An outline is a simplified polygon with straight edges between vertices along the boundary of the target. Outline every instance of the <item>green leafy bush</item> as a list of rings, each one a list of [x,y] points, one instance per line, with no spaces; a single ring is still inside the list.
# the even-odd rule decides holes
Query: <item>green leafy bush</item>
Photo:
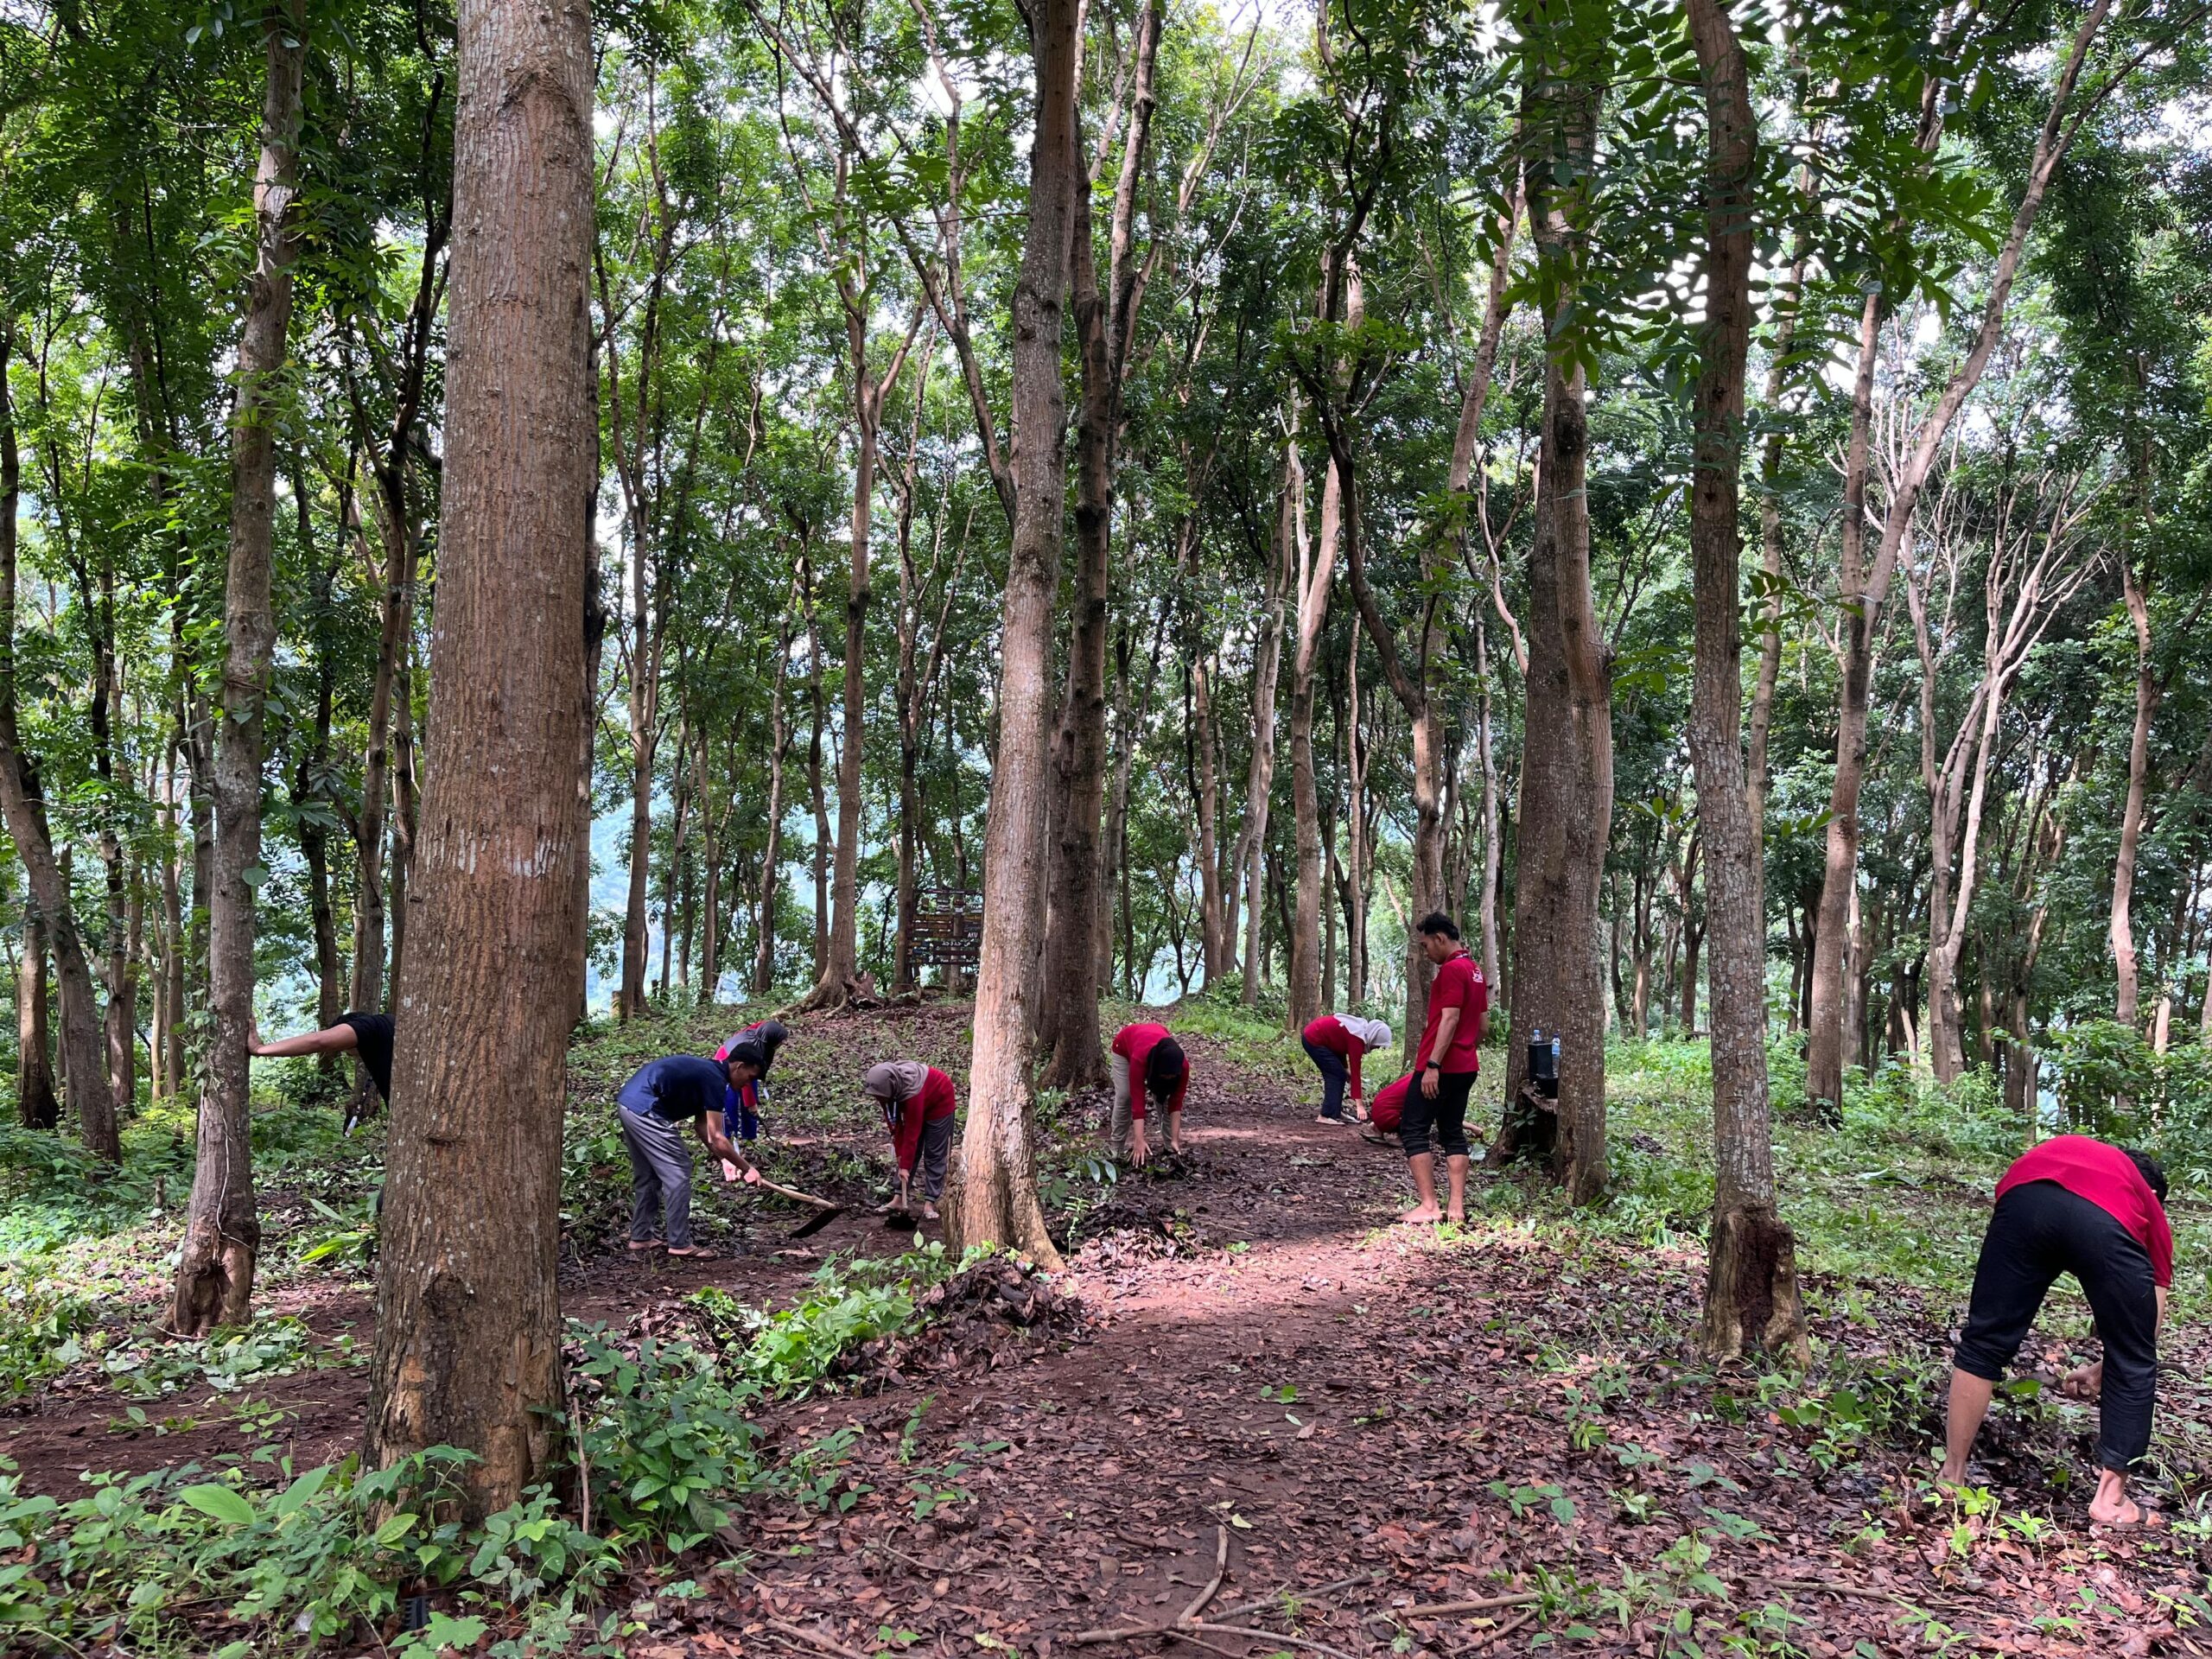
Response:
[[[759,1434],[747,1416],[762,1393],[750,1380],[726,1381],[715,1355],[684,1344],[645,1339],[633,1357],[607,1341],[601,1327],[586,1332],[578,1375],[592,1385],[580,1410],[582,1444],[590,1469],[594,1514],[624,1536],[664,1540],[678,1553],[715,1532],[731,1518],[727,1499],[761,1491],[767,1485],[757,1453]]]
[[[2109,1020],[2091,1020],[2056,1033],[2047,1056],[2056,1074],[2057,1094],[2063,1129],[2146,1147],[2158,1154],[2176,1183],[2201,1187],[2212,1185],[2212,1049],[2192,1043],[2158,1055],[2133,1027]]]
[[[365,1359],[347,1338],[324,1350],[311,1330],[296,1318],[264,1319],[248,1327],[220,1327],[197,1341],[174,1341],[143,1332],[117,1346],[105,1358],[105,1368],[120,1393],[140,1400],[166,1396],[203,1382],[219,1392],[230,1392],[248,1381],[361,1362]]]
[[[2018,1152],[2029,1138],[2028,1126],[2004,1108],[2000,1087],[1988,1068],[1974,1068],[1954,1084],[1940,1084],[1926,1071],[1904,1065],[1886,1065],[1869,1076],[1855,1071],[1847,1073],[1842,1116],[1845,1137],[1872,1147],[1897,1147],[1916,1148],[1940,1158],[1998,1158]]]
[[[92,1301],[41,1281],[15,1276],[0,1287],[0,1396],[20,1395],[36,1382],[75,1363],[95,1345],[86,1336],[96,1327]]]
[[[218,1659],[303,1650],[393,1612],[402,1583],[451,1584],[468,1569],[459,1526],[432,1520],[467,1453],[437,1447],[382,1471],[362,1472],[354,1459],[304,1471],[279,1487],[254,1488],[239,1471],[213,1480],[196,1465],[133,1477],[92,1476],[87,1497],[68,1502],[21,1493],[14,1465],[0,1459],[0,1634],[67,1642],[123,1635],[137,1651],[195,1651],[186,1615],[217,1607],[251,1635],[219,1650]]]

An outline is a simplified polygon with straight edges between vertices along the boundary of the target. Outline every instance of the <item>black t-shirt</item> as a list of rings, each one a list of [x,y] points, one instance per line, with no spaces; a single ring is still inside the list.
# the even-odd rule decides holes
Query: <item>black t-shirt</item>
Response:
[[[341,1016],[340,1023],[350,1027],[356,1033],[358,1055],[381,1096],[389,1103],[391,1094],[391,1073],[394,1048],[394,1019],[390,1014],[349,1013]]]
[[[654,1060],[639,1070],[625,1084],[618,1096],[619,1103],[640,1116],[648,1112],[671,1122],[686,1122],[722,1108],[728,1081],[727,1068],[715,1061],[690,1055],[674,1055]]]

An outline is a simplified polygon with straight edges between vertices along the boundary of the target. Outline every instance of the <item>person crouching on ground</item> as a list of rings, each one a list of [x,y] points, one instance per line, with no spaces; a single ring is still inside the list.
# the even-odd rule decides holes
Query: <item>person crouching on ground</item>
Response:
[[[1349,1121],[1357,1122],[1364,1117],[1361,1065],[1363,1054],[1388,1046],[1392,1034],[1386,1023],[1348,1014],[1319,1016],[1303,1029],[1302,1040],[1306,1052],[1323,1076],[1324,1098],[1317,1122],[1345,1122],[1343,1106],[1348,1081],[1352,1112]]]
[[[1409,1072],[1378,1090],[1372,1103],[1367,1127],[1363,1132],[1362,1138],[1381,1145],[1396,1145],[1406,1098],[1415,1083],[1415,1075]]]
[[[1470,1150],[1464,1123],[1469,1097],[1478,1074],[1478,1052],[1488,1003],[1487,986],[1481,970],[1461,944],[1459,928],[1449,916],[1440,911],[1426,915],[1417,925],[1422,949],[1437,969],[1430,987],[1426,1024],[1416,1057],[1415,1084],[1405,1098],[1400,1137],[1419,1202],[1399,1217],[1407,1224],[1463,1221]],[[1432,1139],[1446,1154],[1449,1183],[1449,1207],[1439,1209]]]
[[[1183,1149],[1181,1124],[1190,1073],[1189,1060],[1166,1027],[1145,1021],[1123,1027],[1110,1046],[1109,1064],[1116,1094],[1109,1147],[1116,1160],[1127,1156],[1140,1167],[1147,1160],[1147,1103],[1166,1109],[1169,1149],[1179,1155]]]
[[[899,1182],[896,1196],[878,1208],[880,1213],[907,1214],[912,1211],[912,1181],[918,1163],[924,1177],[923,1219],[938,1220],[958,1105],[952,1079],[944,1071],[915,1060],[897,1060],[872,1065],[863,1075],[862,1088],[881,1109],[893,1144]]]
[[[775,1055],[789,1034],[787,1027],[772,1017],[733,1034],[715,1051],[715,1060],[728,1067],[733,1080],[725,1086],[722,1113],[725,1133],[733,1141],[748,1148],[756,1141],[760,1128],[760,1109],[766,1096],[765,1078]],[[722,1166],[725,1181],[736,1181],[739,1173],[735,1163],[724,1160]]]
[[[2093,1522],[2122,1526],[2142,1524],[2145,1512],[2126,1495],[2126,1475],[2148,1450],[2156,1382],[2158,1331],[2164,1318],[2172,1278],[2173,1239],[2164,1206],[2166,1180],[2155,1159],[2087,1137],[2066,1135],[2040,1142],[2012,1165],[1996,1187],[1996,1201],[1975,1271],[1967,1319],[1955,1352],[1948,1395],[1942,1482],[1963,1484],[1967,1459],[1999,1380],[2015,1357],[2052,1283],[2063,1273],[2075,1274],[2094,1313],[2104,1357],[2065,1378],[2065,1392],[2101,1402],[2098,1486],[2088,1509]]]
[[[632,1211],[628,1249],[642,1252],[665,1245],[671,1257],[710,1257],[713,1252],[693,1243],[690,1215],[694,1164],[680,1129],[689,1121],[713,1155],[740,1167],[747,1183],[760,1181],[759,1170],[727,1137],[718,1122],[726,1089],[737,1080],[740,1063],[719,1063],[696,1056],[676,1055],[651,1061],[633,1074],[617,1095],[617,1112],[632,1172]]]

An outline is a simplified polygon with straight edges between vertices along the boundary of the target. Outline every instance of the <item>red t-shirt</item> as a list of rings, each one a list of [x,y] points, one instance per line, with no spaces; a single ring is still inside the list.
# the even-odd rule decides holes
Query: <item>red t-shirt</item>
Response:
[[[2062,1135],[2040,1142],[2012,1165],[1995,1188],[1999,1199],[2014,1187],[2031,1182],[2050,1181],[2104,1209],[2144,1246],[2152,1261],[2157,1286],[2171,1287],[2174,1243],[2164,1209],[2134,1162],[2120,1148],[2086,1136]]]
[[[954,1116],[958,1106],[954,1085],[949,1076],[935,1067],[929,1067],[918,1101],[890,1101],[884,1103],[887,1126],[892,1135],[897,1167],[900,1173],[911,1174],[917,1164],[924,1125]]]
[[[1488,1003],[1487,984],[1480,967],[1464,949],[1439,966],[1430,989],[1426,1024],[1415,1059],[1416,1073],[1427,1065],[1443,1010],[1451,1007],[1462,1011],[1448,1051],[1436,1057],[1444,1073],[1455,1074],[1479,1071],[1478,1053]]]
[[[1146,1084],[1147,1063],[1153,1051],[1160,1042],[1173,1036],[1166,1027],[1155,1023],[1140,1022],[1121,1027],[1111,1045],[1111,1052],[1128,1060],[1130,1071],[1132,1118],[1141,1122],[1147,1116],[1147,1090]],[[1171,1114],[1182,1112],[1191,1070],[1186,1055],[1183,1072],[1178,1079],[1167,1108]]]
[[[1361,1062],[1367,1047],[1362,1039],[1333,1015],[1323,1015],[1310,1022],[1302,1032],[1303,1041],[1344,1056],[1349,1063],[1350,1091],[1354,1099],[1363,1098]]]
[[[1370,1107],[1370,1123],[1376,1131],[1382,1133],[1395,1132],[1402,1122],[1404,1103],[1409,1090],[1415,1084],[1415,1074],[1408,1074],[1387,1085],[1377,1093]]]

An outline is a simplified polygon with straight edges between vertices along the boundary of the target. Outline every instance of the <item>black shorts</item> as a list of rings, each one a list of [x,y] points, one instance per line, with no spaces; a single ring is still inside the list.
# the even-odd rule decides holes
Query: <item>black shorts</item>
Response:
[[[1465,1129],[1465,1111],[1478,1071],[1440,1074],[1438,1095],[1432,1100],[1423,1090],[1423,1075],[1417,1072],[1408,1087],[1399,1132],[1402,1147],[1408,1158],[1430,1153],[1433,1141],[1448,1156],[1468,1156],[1470,1149]]]
[[[2157,1306],[2153,1269],[2145,1248],[2109,1211],[2053,1181],[2034,1181],[2009,1189],[1995,1205],[1977,1266],[1967,1320],[1954,1356],[1957,1369],[1986,1380],[1999,1381],[2015,1357],[2051,1286],[2063,1273],[2075,1275],[2092,1308],[2104,1350],[2099,1463],[2105,1468],[2125,1471],[2146,1453],[2149,1441],[2156,1374]]]

